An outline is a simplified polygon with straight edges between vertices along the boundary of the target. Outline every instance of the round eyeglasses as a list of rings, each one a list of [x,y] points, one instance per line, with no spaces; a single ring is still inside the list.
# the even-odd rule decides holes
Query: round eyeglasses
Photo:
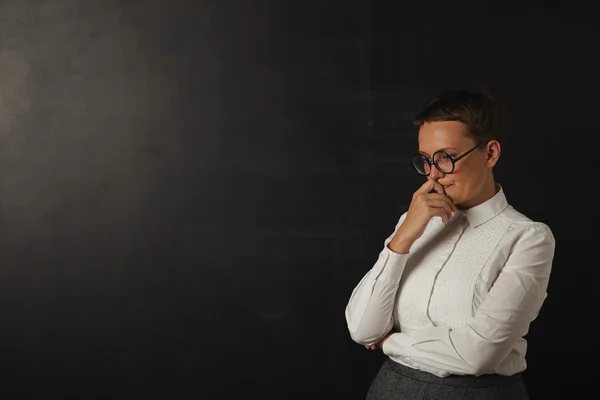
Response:
[[[440,150],[435,152],[432,160],[420,153],[416,154],[412,157],[412,162],[413,166],[418,173],[425,176],[429,175],[431,171],[431,166],[434,165],[441,173],[448,174],[454,172],[456,162],[457,162],[485,143],[481,142],[466,152],[454,158],[444,151]]]

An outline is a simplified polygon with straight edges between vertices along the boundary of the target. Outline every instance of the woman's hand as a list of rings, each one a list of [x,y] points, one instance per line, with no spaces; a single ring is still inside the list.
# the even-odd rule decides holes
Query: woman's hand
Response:
[[[404,221],[388,245],[391,250],[402,255],[408,253],[410,248],[415,241],[422,236],[430,220],[435,216],[441,217],[444,225],[452,218],[452,213],[456,211],[456,207],[448,196],[446,196],[443,186],[436,181],[432,180],[427,180],[413,195],[411,203]]]
[[[382,340],[375,345],[367,346],[369,345],[365,346],[366,349],[371,350],[376,350],[377,348],[382,349],[383,345],[383,343],[395,332],[391,331],[390,331]]]

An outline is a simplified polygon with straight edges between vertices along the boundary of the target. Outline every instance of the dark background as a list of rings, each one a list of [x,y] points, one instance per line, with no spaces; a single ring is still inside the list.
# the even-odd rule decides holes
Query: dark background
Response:
[[[350,341],[343,312],[351,290],[370,267],[421,180],[407,162],[416,148],[416,131],[410,119],[439,90],[484,84],[497,93],[507,109],[509,134],[496,174],[512,206],[551,227],[558,242],[547,304],[531,329],[526,376],[532,399],[577,398],[567,391],[600,377],[597,370],[583,365],[600,357],[595,330],[597,262],[595,258],[597,201],[592,191],[598,184],[593,142],[598,134],[598,15],[574,2],[559,6],[474,2],[262,1],[0,0],[0,392],[42,399],[53,393],[65,398],[127,398],[134,392],[221,400],[237,393],[279,399],[311,398],[362,399],[384,356]]]

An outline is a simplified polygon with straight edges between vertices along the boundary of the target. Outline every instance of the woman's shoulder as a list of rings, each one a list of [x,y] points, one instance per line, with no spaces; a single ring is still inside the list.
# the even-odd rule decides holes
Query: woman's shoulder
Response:
[[[548,224],[542,221],[534,220],[523,213],[515,209],[513,206],[509,205],[502,214],[502,217],[510,223],[510,229],[518,234],[528,236],[542,236],[553,240],[553,235],[552,230]]]
[[[545,222],[541,221],[534,220],[528,216],[521,212],[517,210],[512,206],[508,205],[502,213],[503,217],[513,224],[527,228],[533,226],[544,227],[544,226],[549,228]]]

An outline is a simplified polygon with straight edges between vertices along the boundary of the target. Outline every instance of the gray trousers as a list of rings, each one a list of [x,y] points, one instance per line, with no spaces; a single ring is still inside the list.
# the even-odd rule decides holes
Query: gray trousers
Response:
[[[460,376],[456,375],[443,378],[421,371],[406,367],[388,358],[383,364],[373,381],[366,396],[366,400],[530,400],[520,373],[512,376],[488,375],[478,376]]]

